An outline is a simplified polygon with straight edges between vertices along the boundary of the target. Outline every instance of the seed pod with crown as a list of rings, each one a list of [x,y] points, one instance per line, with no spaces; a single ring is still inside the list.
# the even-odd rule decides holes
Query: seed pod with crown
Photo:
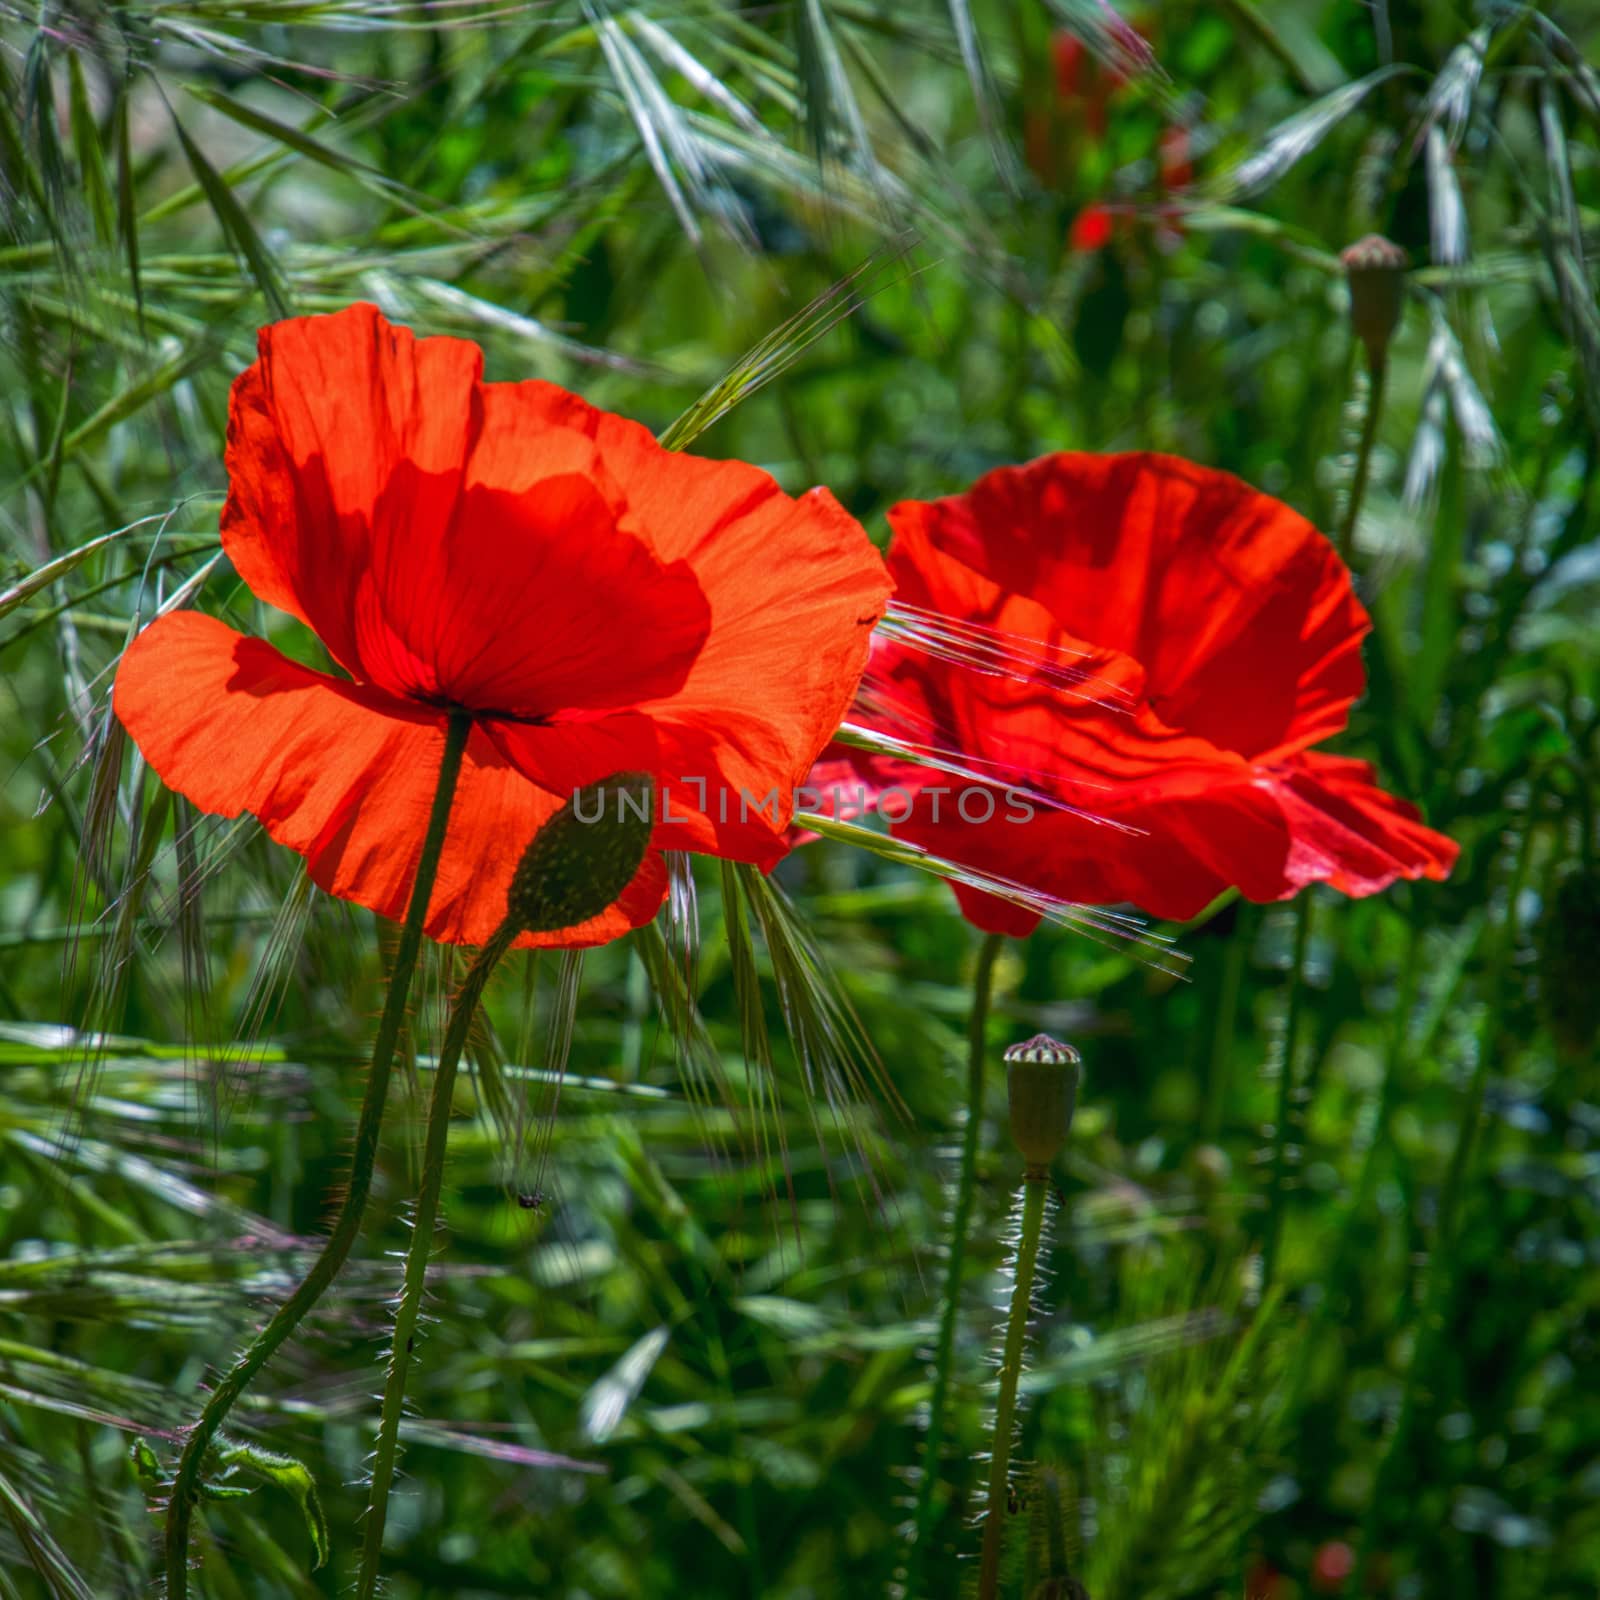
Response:
[[[1042,1033],[1007,1049],[1004,1055],[1007,1071],[1010,1132],[1030,1174],[1047,1169],[1066,1143],[1075,1110],[1077,1092],[1081,1074],[1081,1056],[1074,1047]]]
[[[1386,360],[1388,345],[1400,319],[1404,301],[1407,254],[1402,248],[1378,234],[1369,234],[1343,250],[1340,259],[1346,269],[1350,298],[1350,318],[1353,331],[1365,346],[1370,365],[1376,369]]]
[[[1020,1215],[1013,1261],[1014,1283],[1002,1357],[990,1458],[987,1508],[977,1587],[978,1600],[997,1600],[1001,1557],[1010,1498],[1008,1491],[1011,1440],[1038,1254],[1043,1233],[1049,1167],[1067,1143],[1081,1071],[1081,1056],[1074,1047],[1042,1033],[1006,1050],[1010,1131],[1024,1162]]]

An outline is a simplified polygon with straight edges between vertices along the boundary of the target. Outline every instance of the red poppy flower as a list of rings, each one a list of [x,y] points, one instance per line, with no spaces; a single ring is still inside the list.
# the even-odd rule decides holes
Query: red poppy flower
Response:
[[[1321,1594],[1340,1594],[1356,1569],[1357,1559],[1355,1549],[1344,1540],[1328,1540],[1318,1547],[1313,1558],[1311,1573],[1311,1587]]]
[[[452,710],[474,716],[425,931],[440,941],[482,944],[504,918],[509,878],[531,837],[578,786],[622,769],[651,772],[661,800],[650,853],[614,906],[579,928],[522,942],[592,945],[650,920],[666,892],[662,849],[696,850],[768,865],[782,854],[789,792],[834,730],[854,691],[888,586],[882,563],[859,527],[824,489],[793,500],[756,467],[668,453],[644,429],[545,382],[483,383],[481,350],[467,340],[415,337],[363,305],[264,329],[257,361],[233,385],[227,451],[230,491],[220,524],[225,552],[255,596],[306,623],[347,677],[313,670],[201,613],[179,611],[156,620],[130,645],[115,680],[115,710],[160,777],[207,812],[257,815],[271,836],[302,854],[321,887],[398,920],[406,909]],[[776,815],[738,806],[742,789],[758,799],[777,788]]]
[[[1154,22],[1130,24],[1108,6],[1101,6],[1097,18],[1082,18],[1095,42],[1092,50],[1072,29],[1057,29],[1051,37],[1047,72],[1030,68],[1025,77],[1024,155],[1041,182],[1053,187],[1078,165],[1081,150],[1102,146],[1108,133],[1110,108],[1121,90],[1148,72],[1157,62],[1153,46]]]
[[[1163,196],[1180,196],[1178,204],[1165,201],[1149,206],[1112,206],[1097,202],[1078,210],[1068,231],[1068,250],[1078,254],[1094,254],[1107,247],[1116,236],[1127,234],[1142,217],[1154,223],[1156,242],[1167,251],[1182,243],[1184,208],[1180,197],[1193,181],[1189,131],[1181,126],[1164,128],[1158,143],[1158,183]]]
[[[1077,253],[1095,253],[1108,246],[1118,228],[1119,216],[1106,206],[1092,203],[1077,213],[1069,230],[1068,241],[1069,249]]]
[[[1331,545],[1297,513],[1230,476],[1163,455],[1058,455],[986,475],[967,494],[931,503],[905,502],[890,510],[896,603],[938,613],[1013,657],[1009,671],[981,671],[890,639],[875,646],[869,696],[855,718],[918,746],[952,750],[993,786],[974,785],[906,763],[838,751],[810,780],[827,795],[863,783],[902,836],[962,864],[1068,902],[1131,903],[1160,918],[1188,919],[1231,884],[1255,901],[1280,900],[1319,880],[1354,896],[1374,893],[1400,877],[1444,878],[1458,853],[1455,844],[1422,825],[1414,808],[1376,788],[1370,766],[1311,748],[1341,729],[1363,683],[1359,644],[1370,624]],[[982,928],[1021,936],[1039,919],[1013,903],[958,885],[963,911]],[[1040,797],[1025,803],[1003,791],[1008,783]]]

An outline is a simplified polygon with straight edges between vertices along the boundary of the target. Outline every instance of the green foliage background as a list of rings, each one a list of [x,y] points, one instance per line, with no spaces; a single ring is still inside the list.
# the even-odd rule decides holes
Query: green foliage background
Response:
[[[1589,6],[1243,0],[1133,10],[1161,67],[1123,84],[1086,61],[1064,96],[1055,69],[1066,33],[1104,58],[1118,37],[1093,0],[787,0],[779,5],[199,0],[63,5],[0,5],[0,1596],[143,1594],[154,1584],[154,1492],[129,1462],[136,1438],[157,1481],[204,1382],[301,1269],[338,1183],[391,932],[313,891],[252,823],[203,818],[159,789],[108,717],[110,674],[130,632],[175,593],[296,648],[229,572],[215,538],[227,389],[265,320],[369,298],[420,329],[481,340],[494,378],[551,377],[702,450],[761,462],[792,489],[825,481],[880,538],[886,505],[1055,448],[1172,450],[1238,473],[1334,530],[1343,523],[1370,386],[1349,332],[1340,248],[1376,228],[1412,259],[1353,557],[1373,617],[1368,694],[1342,740],[1464,848],[1452,881],[1308,908],[1226,906],[1177,936],[1186,979],[1137,943],[1052,929],[1003,952],[991,1048],[1045,1028],[1082,1046],[1088,1074],[1051,1238],[1028,1383],[1010,1592],[1040,1594],[1065,1561],[1098,1600],[1198,1595],[1592,1596],[1600,1583],[1597,968],[1597,524],[1600,21]],[[388,1547],[395,1596],[874,1595],[896,1582],[938,1290],[975,940],[937,880],[830,843],[802,849],[777,875],[832,976],[760,924],[776,903],[705,862],[652,936],[504,973],[453,1138],[436,1298]],[[238,1433],[302,1464],[321,1491],[334,1554],[316,1573],[295,1470],[235,1478],[254,1493],[210,1505],[200,1592],[220,1597],[337,1594],[347,1573],[429,1059],[456,964],[437,954],[418,1011],[409,1091],[396,1098],[363,1257],[238,1416]],[[971,1552],[1014,1183],[996,1082],[960,1327],[949,1485],[925,1593],[957,1594]],[[847,997],[901,1100],[824,1080],[852,1052],[826,996]],[[1092,202],[1114,208],[1105,249],[1072,249],[1071,222]],[[1161,151],[1185,128],[1193,183],[1166,193]],[[746,963],[758,966],[770,1057],[752,1046]],[[1261,1247],[1282,1230],[1274,1293],[1261,1297]],[[542,1115],[570,1029],[569,1075],[554,1120]]]

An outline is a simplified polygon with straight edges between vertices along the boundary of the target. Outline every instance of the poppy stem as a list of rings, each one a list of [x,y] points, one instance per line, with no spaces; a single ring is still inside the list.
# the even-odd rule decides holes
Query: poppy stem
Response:
[[[1371,460],[1384,402],[1387,371],[1387,356],[1382,356],[1368,361],[1368,394],[1354,473],[1344,516],[1342,520],[1337,541],[1338,553],[1348,566],[1354,554],[1355,532],[1368,480]]]
[[[935,1495],[939,1480],[939,1461],[950,1389],[954,1345],[967,1242],[976,1185],[976,1171],[984,1104],[986,1039],[996,962],[1003,946],[1003,934],[988,933],[978,951],[968,1029],[968,1073],[965,1126],[935,1354],[928,1420],[922,1445],[919,1481],[911,1546],[908,1553],[905,1591],[912,1600],[918,1600],[936,1516]]]
[[[1221,1139],[1231,1081],[1237,1018],[1246,961],[1254,930],[1251,907],[1240,906],[1223,958],[1215,1007],[1215,1018],[1211,1036],[1205,1096],[1201,1118],[1201,1140],[1215,1146]]]
[[[374,1456],[357,1591],[358,1600],[371,1600],[377,1590],[388,1503],[398,1456],[398,1434],[404,1408],[406,1382],[415,1342],[442,1188],[448,1129],[458,1068],[480,1001],[491,974],[521,928],[521,919],[510,915],[476,957],[452,1004],[435,1071],[427,1119],[422,1172],[400,1298],[396,1309],[391,1357],[383,1397],[380,1430]]]
[[[1312,892],[1309,887],[1303,890],[1297,902],[1293,951],[1289,971],[1278,1100],[1274,1131],[1265,1238],[1263,1246],[1261,1289],[1263,1296],[1271,1286],[1281,1243],[1288,1148],[1289,1123],[1294,1109],[1295,1072],[1305,988],[1305,971],[1312,915]]]
[[[327,1291],[348,1257],[358,1235],[372,1181],[392,1067],[463,758],[472,723],[468,715],[454,712],[449,718],[434,799],[376,1039],[355,1135],[348,1186],[332,1231],[307,1276],[215,1388],[187,1439],[172,1483],[165,1530],[167,1600],[186,1600],[188,1572],[188,1535],[206,1453],[243,1390]]]
[[[993,1431],[985,1525],[977,1590],[978,1600],[997,1600],[1005,1521],[1009,1510],[1009,1460],[1023,1352],[1049,1180],[1046,1168],[1031,1164],[1024,1170],[1021,1223],[1017,1244],[1014,1283],[1007,1328]]]

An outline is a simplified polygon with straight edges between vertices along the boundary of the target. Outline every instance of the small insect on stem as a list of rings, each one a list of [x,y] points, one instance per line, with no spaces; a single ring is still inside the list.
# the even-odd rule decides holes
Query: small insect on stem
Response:
[[[546,1197],[542,1189],[536,1189],[530,1192],[518,1193],[517,1198],[518,1205],[526,1210],[537,1211],[541,1209],[545,1203]]]

